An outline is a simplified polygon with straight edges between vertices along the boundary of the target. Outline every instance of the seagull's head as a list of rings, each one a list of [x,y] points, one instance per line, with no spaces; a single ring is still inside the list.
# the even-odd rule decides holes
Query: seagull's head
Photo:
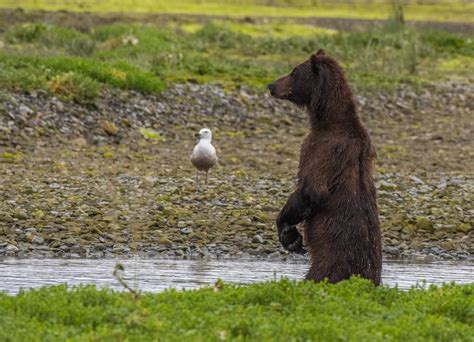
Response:
[[[196,136],[203,140],[206,140],[211,141],[212,137],[212,135],[211,130],[207,128],[204,128],[200,130],[198,134],[196,134]]]

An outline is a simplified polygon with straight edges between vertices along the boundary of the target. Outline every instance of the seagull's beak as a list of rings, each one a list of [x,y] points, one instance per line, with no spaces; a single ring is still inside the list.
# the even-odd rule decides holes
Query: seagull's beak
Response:
[[[200,138],[201,137],[200,133],[196,133],[195,136],[196,138]]]

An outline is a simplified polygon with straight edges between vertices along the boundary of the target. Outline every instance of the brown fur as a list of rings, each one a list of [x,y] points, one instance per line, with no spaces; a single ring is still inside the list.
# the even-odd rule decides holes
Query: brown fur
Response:
[[[357,114],[354,99],[341,67],[333,58],[325,55],[323,50],[320,50],[306,61],[295,68],[292,73],[270,84],[269,88],[272,95],[278,98],[288,100],[308,110],[311,131],[302,144],[300,157],[297,188],[282,209],[277,219],[280,240],[283,246],[293,252],[304,253],[302,238],[295,226],[303,221],[305,241],[311,255],[312,264],[306,278],[317,281],[327,278],[332,283],[357,275],[370,279],[377,285],[381,282],[381,237],[376,200],[376,192],[373,179],[373,168],[375,151],[367,131],[362,124]]]

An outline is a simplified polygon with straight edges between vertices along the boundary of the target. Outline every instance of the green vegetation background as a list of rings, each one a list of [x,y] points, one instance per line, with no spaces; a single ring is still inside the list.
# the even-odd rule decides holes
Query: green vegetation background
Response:
[[[124,21],[111,24],[92,24],[86,28],[76,29],[74,23],[65,22],[62,26],[37,23],[9,24],[0,35],[0,88],[23,90],[41,88],[79,102],[91,102],[97,96],[102,85],[151,93],[158,93],[171,84],[181,82],[218,83],[228,87],[238,87],[244,85],[263,90],[268,82],[290,71],[292,67],[308,58],[310,54],[322,47],[346,67],[350,79],[355,87],[372,87],[395,88],[401,83],[420,85],[430,82],[454,79],[471,81],[474,56],[474,45],[469,32],[455,33],[439,30],[416,28],[389,20],[383,25],[364,26],[347,32],[312,26],[290,18],[254,21],[208,19],[188,17],[180,20],[161,17],[147,23],[129,22],[124,16]],[[441,10],[434,5],[424,5],[422,13],[437,13],[440,20],[448,13],[459,9],[463,2],[455,2],[450,9]],[[40,1],[20,1],[20,5],[37,8],[59,7],[62,2]],[[165,3],[158,1],[142,1],[132,8],[153,11],[159,10]],[[104,1],[94,11],[123,10],[126,5],[122,2]],[[375,2],[369,5],[376,7],[381,16],[388,19],[395,14],[389,5]],[[291,2],[277,1],[274,9],[292,15],[284,8],[302,9]],[[178,1],[168,9],[172,12],[180,6],[197,6],[197,1]],[[222,10],[236,4],[232,1],[210,2]],[[85,2],[68,2],[68,9],[84,10]],[[215,14],[200,3],[201,14]],[[470,5],[464,3],[464,13],[470,13]],[[254,8],[253,14],[266,13]],[[189,9],[186,13],[195,13]]]
[[[122,341],[169,340],[206,341],[229,340],[238,341],[253,340],[264,341],[268,340],[369,341],[471,341],[474,334],[474,284],[461,286],[447,285],[438,288],[414,289],[405,292],[394,288],[374,287],[369,281],[355,278],[335,285],[325,283],[297,282],[286,280],[256,284],[241,287],[224,284],[218,281],[215,286],[194,291],[180,291],[172,290],[158,294],[143,294],[136,299],[131,293],[120,293],[87,287],[69,289],[65,286],[50,287],[21,293],[14,297],[0,294],[0,339],[4,341],[56,341],[73,340],[78,341],[105,340]]]
[[[176,0],[172,1],[162,0],[142,0],[138,1],[130,0],[80,1],[82,0],[66,1],[40,0],[4,0],[0,5],[0,7],[20,7],[29,9],[62,10],[110,13],[157,13],[222,15],[231,16],[313,17],[338,18],[373,19],[386,19],[386,14],[392,10],[393,4],[403,3],[406,17],[410,20],[441,21],[468,22],[472,20],[472,13],[474,9],[474,3],[460,0],[448,1],[433,1],[425,0],[411,1],[371,0],[367,1],[351,0],[337,0],[333,1],[315,0]]]

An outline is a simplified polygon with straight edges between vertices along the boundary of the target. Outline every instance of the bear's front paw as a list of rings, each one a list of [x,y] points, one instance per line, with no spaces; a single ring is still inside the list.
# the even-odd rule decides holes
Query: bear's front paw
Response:
[[[288,246],[287,250],[290,252],[297,254],[302,254],[300,255],[306,254],[306,250],[303,245],[303,239],[301,235],[302,234],[299,234],[297,240],[293,243]]]
[[[301,235],[298,231],[295,226],[291,226],[287,224],[283,224],[280,230],[279,235],[279,239],[283,247],[289,251],[293,253],[300,254],[305,254],[306,251],[303,246],[303,240]]]

